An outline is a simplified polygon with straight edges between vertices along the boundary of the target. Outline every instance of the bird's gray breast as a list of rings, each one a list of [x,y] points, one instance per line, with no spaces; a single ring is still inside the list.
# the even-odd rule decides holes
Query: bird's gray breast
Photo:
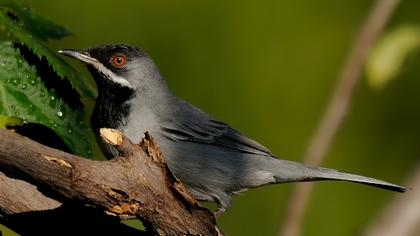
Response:
[[[145,132],[149,132],[153,137],[159,141],[159,138],[156,132],[159,126],[159,118],[153,110],[153,109],[148,106],[141,103],[131,104],[130,114],[125,118],[125,122],[120,124],[120,125],[117,129],[123,131],[124,135],[130,139],[133,143],[139,143],[144,136]]]

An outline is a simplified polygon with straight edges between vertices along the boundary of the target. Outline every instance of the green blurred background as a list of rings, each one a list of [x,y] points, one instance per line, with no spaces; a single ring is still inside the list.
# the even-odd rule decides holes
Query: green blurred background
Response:
[[[44,16],[70,29],[75,36],[50,44],[54,48],[80,48],[111,42],[132,44],[143,48],[153,57],[170,86],[178,95],[264,144],[280,157],[300,161],[329,99],[354,38],[374,1],[361,0],[343,1],[310,0],[284,1],[279,0],[263,1],[166,0],[132,1],[75,0],[69,1],[33,0],[23,2]],[[419,58],[412,61],[398,78],[381,90],[372,89],[364,79],[358,85],[350,112],[332,145],[324,166],[384,179],[401,184],[420,157],[420,75]],[[360,185],[347,183],[319,182],[316,186],[304,222],[302,235],[356,235],[375,218],[381,209],[393,197],[394,193]],[[254,189],[233,197],[233,207],[217,221],[228,235],[276,235],[281,222],[292,184],[285,184]],[[420,1],[404,0],[388,24],[387,30],[404,23],[420,24]]]

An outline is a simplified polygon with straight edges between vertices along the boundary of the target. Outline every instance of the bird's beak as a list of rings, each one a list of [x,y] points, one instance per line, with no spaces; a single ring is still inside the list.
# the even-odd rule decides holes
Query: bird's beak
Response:
[[[68,56],[72,57],[88,64],[94,64],[99,63],[98,60],[90,56],[88,52],[87,51],[70,49],[61,49],[63,50],[59,50],[58,53]]]

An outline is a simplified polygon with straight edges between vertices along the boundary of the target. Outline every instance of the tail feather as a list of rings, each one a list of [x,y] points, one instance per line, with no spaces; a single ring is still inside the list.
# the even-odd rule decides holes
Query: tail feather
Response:
[[[394,184],[380,180],[368,177],[352,174],[341,172],[331,169],[323,168],[319,168],[321,172],[320,180],[337,180],[353,182],[359,183],[372,186],[397,192],[405,192],[407,189],[404,187]]]
[[[275,173],[274,177],[277,183],[288,182],[303,182],[323,180],[334,180],[354,182],[372,186],[393,191],[398,192],[405,192],[407,189],[404,187],[394,184],[380,180],[372,178],[359,175],[341,172],[333,169],[310,166],[304,165],[300,163],[278,159],[275,159],[275,165],[273,162],[270,168]]]

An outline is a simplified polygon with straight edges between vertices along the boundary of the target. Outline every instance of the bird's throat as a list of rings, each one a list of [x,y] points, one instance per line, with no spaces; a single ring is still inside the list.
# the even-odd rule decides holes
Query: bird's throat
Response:
[[[131,109],[131,100],[134,96],[135,92],[133,89],[125,87],[112,83],[106,81],[102,81],[102,84],[98,86],[98,95],[92,116],[92,126],[95,133],[99,132],[99,128],[112,128],[117,129],[120,127],[125,125]]]

